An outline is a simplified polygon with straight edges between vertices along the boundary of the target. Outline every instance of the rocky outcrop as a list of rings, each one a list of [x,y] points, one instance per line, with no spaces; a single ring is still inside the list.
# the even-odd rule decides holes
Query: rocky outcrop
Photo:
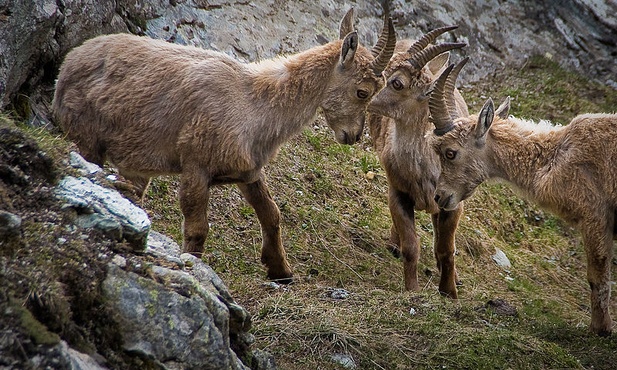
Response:
[[[276,369],[274,358],[265,352],[252,350],[251,315],[236,303],[224,283],[209,266],[190,254],[181,254],[180,247],[170,238],[149,229],[150,223],[144,212],[112,189],[116,177],[74,155],[62,161],[66,167],[60,166],[21,131],[0,120],[0,334],[0,368],[10,370],[43,368],[83,370],[151,368],[177,370],[186,369],[239,370]],[[67,172],[79,172],[83,177],[68,176]],[[126,242],[127,237],[132,242],[138,241],[139,248]]]

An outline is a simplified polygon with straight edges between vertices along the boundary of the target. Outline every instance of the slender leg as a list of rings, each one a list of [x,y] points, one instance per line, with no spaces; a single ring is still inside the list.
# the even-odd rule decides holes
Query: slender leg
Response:
[[[261,225],[262,237],[263,238],[262,245],[261,261],[267,267],[267,275],[269,279],[278,281],[284,283],[291,283],[293,274],[291,268],[286,258],[286,253],[282,244],[280,225],[280,211],[270,194],[262,174],[262,176],[258,181],[248,184],[237,184],[240,190],[247,201],[254,208]]]
[[[591,290],[591,331],[601,336],[609,336],[612,331],[612,323],[609,311],[610,297],[610,269],[612,261],[612,253],[613,243],[612,238],[613,224],[614,220],[611,217],[609,225],[606,224],[606,220],[594,220],[594,222],[584,222],[581,226],[582,236],[587,258],[587,274],[588,280]]]
[[[396,232],[396,228],[393,224],[391,227],[390,233],[390,237],[387,246],[388,249],[394,257],[399,258],[400,258],[400,240],[397,230]]]
[[[207,215],[207,211],[209,199],[209,182],[206,177],[195,171],[187,171],[181,174],[181,182],[179,192],[180,207],[184,217],[183,226],[183,234],[184,238],[183,245],[183,251],[194,255],[201,258],[204,250],[204,245],[209,229]]]
[[[439,213],[432,215],[434,234],[434,252],[438,268],[441,274],[439,288],[440,293],[453,299],[457,299],[457,291],[456,286],[457,276],[454,259],[455,245],[455,234],[458,223],[463,211],[462,203],[458,208],[452,211],[448,211],[440,210]]]
[[[389,192],[388,202],[392,219],[400,242],[400,250],[403,262],[404,281],[405,289],[416,291],[420,290],[417,274],[417,268],[419,256],[419,241],[416,233],[415,226],[414,204],[407,194],[398,191],[390,187]]]

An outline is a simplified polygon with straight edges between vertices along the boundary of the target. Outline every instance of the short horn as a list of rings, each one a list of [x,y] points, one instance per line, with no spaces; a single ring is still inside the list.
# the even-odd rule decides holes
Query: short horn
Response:
[[[444,33],[458,28],[458,26],[454,25],[450,26],[441,27],[431,31],[424,35],[418,40],[408,49],[408,53],[411,55],[415,54],[423,50],[439,36]]]
[[[448,109],[452,119],[453,120],[457,118],[456,101],[455,103],[454,91],[456,87],[456,82],[460,72],[465,65],[469,60],[467,56],[456,65],[449,74],[447,78],[445,83],[446,101]]]
[[[466,46],[466,43],[442,43],[444,44],[434,45],[429,47],[412,56],[409,60],[411,64],[419,70],[423,68],[427,63],[441,53]]]
[[[436,81],[429,97],[429,119],[435,125],[434,135],[441,136],[450,131],[454,127],[453,120],[450,115],[446,101],[445,89],[447,80],[450,73],[454,67],[451,63],[443,72]]]
[[[373,71],[376,75],[380,75],[383,71],[388,63],[394,52],[395,47],[396,43],[396,33],[393,25],[392,18],[388,18],[387,23],[388,34],[386,43],[379,53],[375,58],[371,65]]]
[[[339,30],[340,35],[339,37],[340,39],[344,39],[346,35],[354,31],[354,8],[350,8],[343,18],[342,19],[340,23]]]

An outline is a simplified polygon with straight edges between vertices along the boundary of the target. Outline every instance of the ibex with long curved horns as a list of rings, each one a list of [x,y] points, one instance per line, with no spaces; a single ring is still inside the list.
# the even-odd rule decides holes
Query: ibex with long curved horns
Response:
[[[443,294],[457,299],[456,276],[454,261],[454,235],[463,207],[447,211],[440,210],[434,200],[434,193],[440,169],[438,160],[425,136],[432,126],[428,119],[428,94],[436,77],[449,59],[447,51],[463,47],[464,43],[446,43],[429,46],[437,37],[457,27],[451,26],[436,29],[426,34],[414,43],[405,40],[397,43],[396,51],[385,70],[386,86],[374,97],[369,106],[369,125],[372,138],[381,163],[386,173],[389,186],[388,203],[393,223],[390,235],[389,247],[394,254],[403,256],[404,282],[406,290],[419,290],[417,267],[420,249],[415,227],[415,210],[422,210],[431,214],[434,228],[434,251],[438,267],[441,272],[439,291]],[[462,97],[457,91],[457,108],[462,113],[467,113],[467,107]]]
[[[198,256],[202,254],[208,230],[207,208],[211,186],[235,182],[246,199],[255,210],[261,224],[263,240],[261,260],[267,267],[268,278],[288,280],[293,276],[281,240],[279,210],[268,191],[262,169],[276,154],[279,147],[314,119],[317,109],[322,108],[327,123],[333,130],[338,143],[352,144],[359,140],[364,126],[366,108],[371,98],[383,85],[381,73],[391,56],[395,35],[390,20],[381,39],[387,40],[374,53],[359,45],[357,32],[353,31],[353,14],[351,9],[341,22],[340,31],[342,38],[291,56],[245,64],[237,61],[222,53],[124,34],[101,36],[88,41],[68,54],[60,69],[53,105],[55,117],[70,139],[75,141],[87,160],[101,165],[108,159],[143,192],[151,176],[181,173],[179,196],[183,216],[183,249]]]
[[[478,115],[465,115],[452,111],[452,82],[445,84],[451,77],[446,69],[430,98],[431,118],[436,128],[432,141],[435,153],[439,156],[442,169],[436,192],[436,200],[441,208],[447,210],[456,209],[462,200],[467,199],[484,180],[501,179],[513,185],[526,197],[558,215],[580,229],[587,258],[587,276],[591,291],[591,330],[598,335],[611,335],[612,325],[609,310],[611,283],[610,272],[614,242],[617,238],[617,130],[617,114],[586,114],[577,116],[566,126],[539,125],[509,116],[510,101],[508,97],[495,111],[493,101],[489,98]]]

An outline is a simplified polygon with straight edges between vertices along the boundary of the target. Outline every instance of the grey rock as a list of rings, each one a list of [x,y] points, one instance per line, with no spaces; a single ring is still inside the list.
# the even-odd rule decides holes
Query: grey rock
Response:
[[[185,272],[156,267],[152,272],[173,289],[169,289],[151,280],[123,270],[110,263],[107,277],[102,285],[103,293],[118,314],[118,323],[122,328],[122,348],[126,351],[151,360],[163,369],[190,369],[194,368],[218,370],[223,369],[247,369],[230,348],[229,327],[229,311],[224,303],[212,292],[202,287]]]
[[[0,239],[4,239],[9,237],[18,235],[20,233],[21,223],[21,217],[12,213],[6,211],[0,210]]]
[[[495,248],[495,253],[492,257],[492,258],[497,265],[505,269],[507,269],[511,268],[511,264],[508,258],[504,252],[498,248]]]
[[[108,368],[103,366],[98,363],[95,359],[88,355],[77,351],[69,347],[65,341],[60,341],[62,342],[58,345],[60,350],[60,355],[66,359],[68,364],[67,370],[107,370]]]
[[[84,175],[91,175],[102,171],[102,168],[95,164],[89,162],[84,159],[81,155],[74,151],[69,152],[69,162],[71,166],[78,169]]]
[[[116,191],[101,186],[84,177],[77,178],[68,176],[60,181],[56,190],[56,195],[66,201],[68,206],[76,209],[80,215],[76,220],[77,225],[84,227],[93,227],[98,228],[117,239],[123,238],[130,242],[137,248],[141,249],[145,248],[148,233],[150,229],[150,221],[146,213]]]
[[[357,368],[357,366],[354,360],[350,355],[341,353],[335,353],[331,355],[331,357],[332,361],[337,363],[347,369],[353,369]]]

